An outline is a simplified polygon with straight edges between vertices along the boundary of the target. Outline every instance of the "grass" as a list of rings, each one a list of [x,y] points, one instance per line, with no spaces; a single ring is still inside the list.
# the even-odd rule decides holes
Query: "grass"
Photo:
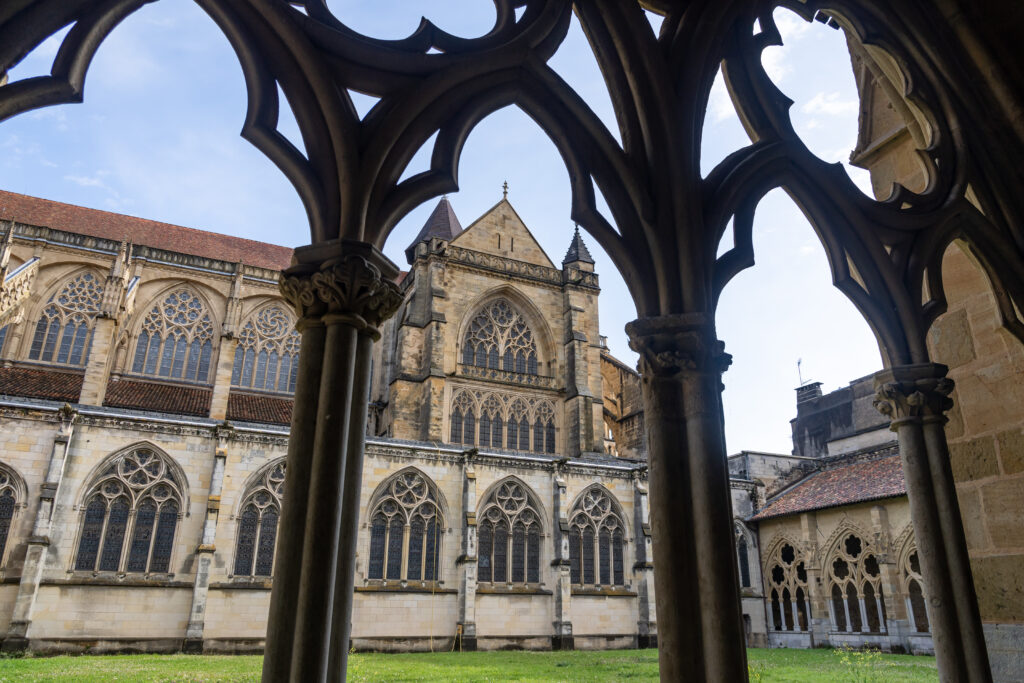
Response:
[[[351,654],[349,681],[441,681],[446,682],[511,681],[657,681],[657,652],[653,650],[621,650],[617,651],[531,652],[497,652],[417,654]],[[128,655],[0,659],[0,681],[73,681],[80,683],[105,681],[142,682],[245,682],[259,680],[261,658],[256,656]],[[748,651],[752,683],[822,683],[939,681],[934,658],[821,650],[753,650]]]

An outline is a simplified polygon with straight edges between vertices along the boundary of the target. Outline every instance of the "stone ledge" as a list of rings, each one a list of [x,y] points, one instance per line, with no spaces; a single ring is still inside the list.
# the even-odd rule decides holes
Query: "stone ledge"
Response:
[[[454,595],[458,593],[457,589],[427,586],[375,585],[368,585],[364,586],[355,586],[354,591],[358,593],[404,593],[427,594],[450,594]]]
[[[637,592],[628,589],[616,588],[585,588],[573,587],[571,593],[574,596],[616,597],[638,597]]]
[[[478,586],[475,592],[479,595],[528,596],[549,596],[554,595],[552,591],[547,589],[521,586],[506,587],[496,586]]]

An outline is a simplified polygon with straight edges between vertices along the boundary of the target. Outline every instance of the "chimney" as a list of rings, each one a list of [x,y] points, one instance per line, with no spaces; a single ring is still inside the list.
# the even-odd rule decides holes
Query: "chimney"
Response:
[[[821,388],[822,384],[821,382],[811,382],[796,388],[797,396],[797,406],[799,407],[801,404],[821,398],[822,394]]]

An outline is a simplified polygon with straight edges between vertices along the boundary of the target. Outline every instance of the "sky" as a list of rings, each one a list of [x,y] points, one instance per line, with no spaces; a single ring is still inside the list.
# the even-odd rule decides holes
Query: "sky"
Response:
[[[292,185],[268,159],[239,136],[246,107],[245,84],[236,58],[216,25],[190,0],[164,0],[144,7],[124,21],[99,48],[86,79],[84,104],[52,107],[23,114],[0,125],[0,189],[290,246],[309,243],[306,214]],[[727,449],[792,452],[790,421],[795,415],[795,389],[801,381],[820,381],[828,392],[881,368],[875,337],[853,305],[833,286],[824,251],[803,215],[782,191],[774,191],[758,205],[753,231],[757,266],[738,275],[723,292],[716,320],[718,332],[734,362],[723,378]],[[522,111],[507,107],[484,120],[471,134],[463,153],[459,171],[460,192],[448,196],[464,227],[500,200],[503,182],[509,182],[509,200],[555,264],[560,264],[572,235],[569,177],[552,143]],[[829,162],[845,162],[856,140],[858,104],[843,33],[777,9],[784,46],[768,48],[762,58],[769,75],[794,102],[790,113],[798,132],[812,152]],[[484,0],[335,0],[328,5],[351,28],[378,38],[400,38],[412,32],[423,14],[448,32],[471,38],[486,32],[494,21],[494,5]],[[612,354],[633,366],[636,361],[623,329],[637,314],[622,279],[593,238],[586,238],[601,279],[600,324]],[[550,63],[614,131],[611,101],[581,29],[574,18],[569,35]],[[705,173],[729,153],[749,144],[720,77],[712,92],[705,128],[702,168]],[[409,213],[388,239],[384,253],[404,268],[404,252],[438,200],[431,200]],[[48,73],[63,35],[62,31],[25,58],[9,75],[11,80]],[[303,149],[291,112],[284,108],[278,130]],[[429,167],[429,149],[424,148],[411,160],[406,177]],[[867,173],[845,166],[858,187],[868,189]]]

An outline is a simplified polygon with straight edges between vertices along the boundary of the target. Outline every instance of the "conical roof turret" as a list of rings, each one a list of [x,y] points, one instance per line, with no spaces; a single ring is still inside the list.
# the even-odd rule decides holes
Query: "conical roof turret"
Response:
[[[577,226],[568,250],[563,260],[563,265],[575,262],[581,262],[594,264],[595,262],[584,242]]]
[[[410,264],[414,261],[415,253],[415,247],[422,242],[428,241],[433,238],[438,238],[449,241],[462,232],[462,227],[450,203],[445,195],[439,202],[425,223],[418,235],[405,251],[407,259]]]

